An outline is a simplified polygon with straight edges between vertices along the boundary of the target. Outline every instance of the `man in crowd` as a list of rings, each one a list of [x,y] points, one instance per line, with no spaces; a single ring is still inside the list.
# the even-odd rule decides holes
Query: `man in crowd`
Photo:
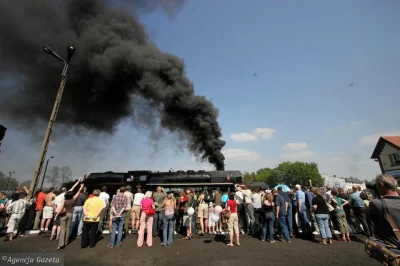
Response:
[[[381,174],[376,177],[376,187],[378,191],[382,198],[375,199],[371,200],[369,205],[370,215],[371,220],[374,224],[374,231],[377,237],[385,241],[388,241],[393,244],[400,248],[400,243],[396,237],[394,230],[388,220],[388,215],[389,211],[398,230],[400,227],[400,198],[397,192],[397,181],[391,176],[385,174]]]
[[[309,221],[307,217],[307,211],[305,194],[302,190],[300,185],[296,185],[296,201],[297,199],[299,217],[301,222],[302,230],[303,234],[309,235],[312,233],[311,230]]]
[[[128,203],[127,197],[125,195],[126,189],[125,187],[121,187],[118,193],[114,196],[111,204],[112,220],[111,236],[109,245],[108,246],[108,247],[113,249],[114,245],[117,247],[121,246],[121,244],[123,232],[124,221],[125,209]],[[115,242],[116,235],[116,232],[118,232],[117,239]]]
[[[125,191],[124,194],[126,196],[127,200],[127,205],[125,209],[124,220],[124,229],[125,235],[127,235],[129,231],[129,227],[131,215],[131,211],[133,200],[134,200],[133,195],[131,192],[131,186],[127,186]],[[133,228],[132,226],[132,230],[133,232]]]
[[[73,217],[72,219],[70,233],[70,237],[71,237],[75,229],[76,227],[77,229],[77,238],[80,238],[82,231],[83,223],[82,219],[83,211],[83,206],[87,198],[84,192],[84,188],[83,186],[80,190],[80,194],[78,196],[75,200],[74,205]]]
[[[132,233],[134,234],[138,232],[140,224],[141,206],[141,202],[145,195],[142,192],[140,188],[137,188],[137,191],[134,196],[133,205],[131,210],[132,224]]]
[[[155,237],[159,235],[160,231],[162,228],[162,223],[164,216],[164,212],[162,208],[162,203],[163,205],[164,200],[167,196],[168,195],[164,192],[162,187],[158,186],[157,190],[154,194],[153,192],[153,197],[156,208],[156,213],[153,217],[153,237]]]
[[[45,203],[46,198],[46,194],[44,193],[42,188],[41,187],[36,197],[35,214],[35,218],[34,223],[33,230],[38,230],[40,225],[41,219],[42,214]]]
[[[353,186],[352,188],[353,192],[350,197],[350,203],[352,207],[353,205],[353,210],[356,222],[356,224],[360,229],[360,223],[361,225],[365,235],[370,236],[369,227],[367,222],[366,211],[366,207],[364,202],[361,198],[360,196],[361,192],[361,187],[359,186]]]
[[[98,224],[98,234],[101,235],[102,235],[103,228],[103,224],[106,212],[109,206],[109,201],[110,197],[108,193],[107,192],[107,187],[105,186],[102,187],[102,191],[99,196],[99,197],[103,202],[103,208],[100,215],[100,220]]]
[[[278,190],[278,194],[283,197],[283,198],[287,204],[287,209],[286,222],[289,233],[292,238],[293,236],[293,207],[292,200],[288,193],[283,191],[283,189],[280,185],[277,189]]]
[[[53,213],[54,211],[52,203],[55,200],[56,196],[54,192],[55,188],[53,187],[51,187],[48,191],[48,192],[45,198],[45,205],[42,212],[42,219],[40,229],[40,233],[38,234],[43,234],[47,233],[50,225],[50,223],[53,217]]]
[[[272,189],[272,193],[275,197],[274,202],[275,200],[276,212],[276,219],[278,220],[280,227],[281,228],[285,239],[284,241],[288,243],[291,243],[291,239],[289,233],[289,231],[287,227],[286,220],[288,204],[281,195],[280,195],[276,189]]]

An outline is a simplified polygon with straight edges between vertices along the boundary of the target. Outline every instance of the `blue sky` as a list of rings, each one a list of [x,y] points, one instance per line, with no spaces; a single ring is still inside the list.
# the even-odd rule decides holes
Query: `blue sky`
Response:
[[[400,36],[397,29],[400,24],[400,2],[392,0],[376,1],[365,0],[353,1],[254,1],[223,0],[217,1],[204,0],[188,2],[172,20],[160,11],[142,15],[141,20],[147,28],[151,40],[163,51],[174,54],[184,59],[188,76],[194,84],[197,94],[205,96],[213,102],[220,111],[219,121],[227,144],[224,150],[227,168],[252,171],[264,167],[273,167],[283,161],[290,160],[317,161],[322,173],[371,179],[380,171],[378,165],[369,158],[380,135],[400,135],[398,107],[400,76]],[[176,140],[176,136],[169,134],[156,142],[148,138],[149,132],[145,129],[139,129],[126,120],[114,136],[105,138],[88,136],[71,146],[71,140],[55,138],[47,155],[54,155],[53,164],[71,166],[75,176],[97,171],[125,171],[133,169],[166,170],[171,167],[175,169],[213,169],[209,164],[197,162]],[[14,171],[20,180],[31,179],[41,142],[35,143],[24,133],[8,125],[9,131],[1,148],[0,170],[4,172]]]

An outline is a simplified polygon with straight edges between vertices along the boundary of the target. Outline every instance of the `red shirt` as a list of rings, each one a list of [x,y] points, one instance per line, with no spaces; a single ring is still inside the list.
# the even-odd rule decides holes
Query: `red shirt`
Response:
[[[229,208],[232,214],[233,213],[237,213],[237,204],[235,200],[228,200],[227,205]]]
[[[46,194],[42,192],[39,192],[37,196],[36,202],[35,211],[42,210],[44,208],[45,198],[46,198]]]

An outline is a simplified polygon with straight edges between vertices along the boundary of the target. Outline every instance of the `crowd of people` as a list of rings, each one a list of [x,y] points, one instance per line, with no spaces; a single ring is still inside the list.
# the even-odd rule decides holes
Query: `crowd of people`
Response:
[[[191,240],[193,234],[229,235],[227,246],[240,246],[240,234],[249,234],[258,239],[274,243],[277,238],[289,244],[294,236],[299,236],[305,239],[313,240],[315,235],[320,235],[322,245],[332,244],[337,231],[338,235],[337,240],[351,242],[350,234],[361,233],[368,237],[378,237],[400,247],[399,242],[394,235],[390,225],[387,221],[385,214],[390,211],[397,226],[400,226],[400,198],[397,192],[397,182],[392,176],[380,175],[376,177],[376,187],[374,191],[361,191],[360,186],[353,186],[351,193],[340,188],[313,188],[297,185],[290,191],[284,191],[282,187],[270,190],[251,189],[244,184],[235,184],[235,191],[220,191],[219,187],[212,191],[195,192],[192,188],[187,188],[178,195],[166,193],[161,186],[154,191],[143,191],[138,187],[133,195],[131,186],[122,186],[112,198],[107,192],[107,187],[96,189],[89,195],[83,183],[77,181],[71,189],[62,188],[58,193],[52,187],[46,193],[41,189],[33,200],[25,200],[28,192],[26,188],[17,188],[9,200],[4,193],[0,193],[0,216],[6,218],[7,234],[5,241],[12,241],[17,234],[23,235],[19,227],[26,211],[34,203],[35,217],[32,228],[39,231],[39,235],[50,236],[50,240],[58,240],[57,250],[65,248],[73,237],[81,238],[81,248],[95,247],[98,235],[102,234],[104,224],[108,223],[110,234],[109,248],[120,247],[124,238],[130,234],[137,234],[137,246],[141,248],[145,242],[147,246],[152,247],[154,237],[160,237],[162,246],[170,246],[183,227],[183,240]]]

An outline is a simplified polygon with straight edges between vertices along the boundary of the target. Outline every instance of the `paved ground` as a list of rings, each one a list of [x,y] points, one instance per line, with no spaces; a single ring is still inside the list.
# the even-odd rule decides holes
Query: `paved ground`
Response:
[[[104,239],[100,240],[95,248],[82,250],[79,241],[75,240],[63,250],[57,252],[65,253],[65,265],[83,265],[87,266],[94,265],[98,266],[125,265],[138,265],[142,266],[153,265],[193,265],[241,266],[254,265],[331,265],[361,265],[365,266],[382,265],[368,257],[364,250],[362,239],[358,242],[346,243],[336,241],[331,245],[323,246],[317,243],[295,238],[291,244],[283,243],[278,241],[273,244],[246,237],[241,240],[241,246],[227,247],[224,241],[224,237],[197,237],[185,242],[181,237],[176,237],[172,246],[166,247],[161,247],[159,239],[154,239],[153,247],[144,246],[140,249],[136,245],[136,236],[131,236],[124,240],[122,247],[112,249],[106,248],[110,237],[106,234]],[[0,242],[0,253],[7,252],[44,252],[49,253],[56,252],[57,243],[41,236],[31,236],[24,238],[20,238],[10,242]]]

